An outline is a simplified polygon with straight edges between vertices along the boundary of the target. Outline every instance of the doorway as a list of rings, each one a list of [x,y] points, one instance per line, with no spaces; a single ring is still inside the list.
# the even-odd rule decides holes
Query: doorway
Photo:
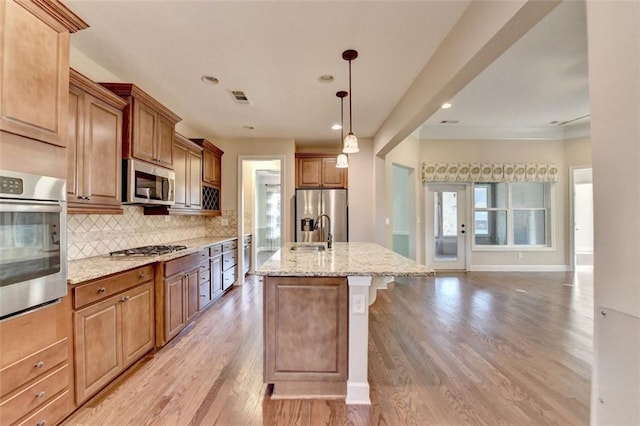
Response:
[[[593,199],[592,168],[588,167],[577,167],[571,169],[572,191],[571,209],[572,213],[572,260],[572,266],[593,266],[594,236]]]
[[[425,191],[426,233],[425,249],[426,259],[426,265],[436,270],[467,270],[467,264],[467,213],[466,208],[467,184],[428,184]]]
[[[415,224],[415,198],[414,181],[413,177],[414,169],[396,164],[392,164],[392,191],[393,196],[392,215],[392,250],[400,255],[416,260],[416,250],[415,237],[416,233]]]

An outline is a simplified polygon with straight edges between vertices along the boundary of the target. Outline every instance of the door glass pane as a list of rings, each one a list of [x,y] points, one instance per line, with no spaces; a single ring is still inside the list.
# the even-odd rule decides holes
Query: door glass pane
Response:
[[[435,260],[440,261],[456,261],[458,258],[458,244],[457,231],[458,227],[457,216],[457,192],[443,191],[434,193],[434,203],[435,207],[434,222],[435,250]]]
[[[475,245],[507,245],[507,211],[474,211],[475,241]]]
[[[474,186],[474,208],[506,208],[507,194],[507,185],[504,183],[476,183]]]
[[[546,244],[545,239],[546,232],[545,229],[545,210],[514,210],[514,243],[517,245],[541,245]]]
[[[543,183],[527,182],[529,183],[512,183],[512,194],[513,208],[544,208],[545,204],[544,195],[545,191],[545,187]]]

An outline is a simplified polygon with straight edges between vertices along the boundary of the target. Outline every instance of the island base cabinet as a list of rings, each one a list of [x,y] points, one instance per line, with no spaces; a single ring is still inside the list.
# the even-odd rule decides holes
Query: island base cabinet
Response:
[[[273,277],[269,276],[264,278],[264,351],[263,362],[264,382],[274,384],[274,397],[291,398],[343,398],[346,394],[346,387],[348,360],[348,286],[347,279],[343,277]]]

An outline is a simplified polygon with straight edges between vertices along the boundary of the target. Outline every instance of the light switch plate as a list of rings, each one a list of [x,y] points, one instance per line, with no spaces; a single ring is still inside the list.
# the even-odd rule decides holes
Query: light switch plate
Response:
[[[229,221],[228,218],[221,218],[221,225],[223,226],[227,226],[229,225]]]

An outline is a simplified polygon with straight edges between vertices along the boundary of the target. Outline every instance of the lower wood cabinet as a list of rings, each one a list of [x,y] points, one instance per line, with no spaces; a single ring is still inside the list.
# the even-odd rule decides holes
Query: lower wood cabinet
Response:
[[[210,269],[212,296],[214,299],[221,295],[223,291],[222,280],[222,261],[221,246],[217,246],[217,253],[212,256],[210,262]],[[214,248],[211,249],[213,252]]]
[[[0,322],[0,425],[31,424],[55,425],[75,409],[72,398],[73,388],[73,352],[71,324],[71,297],[67,296],[58,304]]]
[[[154,347],[154,303],[153,266],[147,266],[76,287],[73,291],[79,308],[73,314],[74,329],[76,403],[81,404],[107,384]],[[94,300],[87,298],[87,294],[106,295],[119,291],[119,293]]]

